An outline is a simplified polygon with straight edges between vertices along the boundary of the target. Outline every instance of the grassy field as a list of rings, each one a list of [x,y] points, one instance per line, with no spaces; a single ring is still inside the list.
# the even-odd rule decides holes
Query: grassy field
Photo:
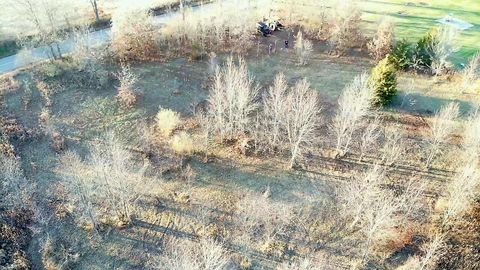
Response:
[[[304,260],[312,262],[311,269],[397,269],[411,259],[424,258],[423,250],[441,230],[446,242],[440,253],[432,250],[432,259],[445,263],[455,257],[463,258],[469,266],[479,263],[466,255],[470,252],[477,256],[479,235],[477,219],[463,226],[467,219],[461,216],[459,222],[440,227],[446,207],[453,200],[479,205],[466,195],[480,193],[455,189],[457,197],[451,196],[451,184],[466,178],[480,182],[478,167],[472,167],[478,175],[459,175],[467,159],[464,126],[472,125],[467,116],[479,101],[477,89],[460,91],[461,77],[457,74],[432,75],[427,72],[397,71],[398,91],[392,103],[384,107],[369,107],[351,132],[352,140],[349,150],[343,154],[337,149],[336,118],[342,110],[339,100],[347,85],[360,75],[371,71],[375,62],[364,49],[354,47],[340,55],[332,51],[329,42],[314,40],[305,65],[300,65],[295,46],[284,46],[284,40],[296,45],[297,27],[288,27],[268,37],[248,32],[251,47],[242,53],[248,72],[230,78],[250,78],[260,92],[251,102],[255,108],[248,115],[248,128],[226,139],[211,131],[193,111],[196,105],[212,97],[220,82],[215,80],[214,69],[228,62],[234,41],[217,50],[207,47],[200,53],[186,43],[174,42],[172,46],[164,45],[165,54],[147,60],[115,59],[115,53],[107,46],[100,46],[86,56],[73,55],[60,60],[53,60],[0,76],[0,149],[20,164],[24,177],[11,178],[17,181],[28,180],[33,193],[28,199],[34,212],[30,226],[23,226],[27,236],[20,248],[34,269],[129,269],[170,270],[162,264],[162,258],[175,255],[175,248],[182,248],[176,260],[199,251],[188,247],[187,242],[215,241],[229,257],[230,265],[218,268],[198,267],[207,270],[299,270],[293,264]],[[289,88],[306,78],[317,97],[314,101],[320,112],[310,119],[316,123],[311,141],[304,144],[296,166],[290,166],[290,138],[282,140],[269,151],[257,146],[266,138],[255,134],[270,131],[257,121],[269,122],[265,112],[267,91],[281,72]],[[364,1],[364,26],[371,30],[383,13],[395,17],[399,36],[416,40],[443,15],[441,8],[407,5],[400,1],[382,2]],[[433,126],[439,123],[451,132],[440,140],[438,153],[428,165],[425,160],[432,144]],[[107,201],[117,195],[117,188],[129,195],[130,221],[114,210],[122,208]],[[456,56],[459,60],[475,51],[475,38],[464,34],[479,31],[477,21],[474,29],[462,33],[460,41],[464,49]],[[119,98],[123,86],[121,74],[127,69],[132,82],[128,87],[135,95],[135,102],[129,106]],[[460,113],[456,118],[435,120],[434,113],[453,101],[458,103]],[[179,113],[179,122],[168,135],[159,127],[172,119],[157,117],[164,108]],[[115,154],[105,156],[114,166],[98,156],[110,152],[96,147],[109,144],[106,134],[115,134],[120,143]],[[189,153],[176,151],[173,142],[181,133],[190,137],[193,150]],[[87,190],[83,195],[92,202],[99,225],[96,232],[80,195]],[[72,178],[65,160],[78,153],[77,176]],[[459,18],[472,22],[479,19],[466,11]],[[373,131],[374,139],[368,140],[368,131],[376,119],[380,121]],[[284,105],[305,110],[307,101]],[[366,216],[356,220],[351,208],[358,208]],[[424,16],[425,25],[413,26],[420,15]],[[208,115],[213,113],[215,104],[211,103],[206,108]],[[125,183],[109,184],[117,176]],[[480,155],[479,140],[474,152],[476,158]],[[393,206],[399,200],[409,208]],[[221,88],[244,89],[236,84]],[[294,87],[288,94],[302,91]],[[301,123],[301,115],[291,122]],[[398,16],[399,10],[411,16]],[[15,249],[7,247],[9,257]],[[455,269],[447,265],[436,269]],[[478,160],[472,157],[472,164],[478,165]],[[181,270],[189,270],[193,267],[177,267]],[[101,190],[107,184],[112,190]],[[353,198],[355,204],[346,203]]]
[[[367,27],[371,32],[377,26],[376,22],[385,15],[393,19],[396,24],[396,35],[398,39],[405,38],[410,41],[416,41],[432,28],[440,25],[436,20],[440,19],[449,14],[451,14],[455,17],[468,22],[474,25],[474,27],[460,32],[458,42],[459,50],[455,58],[455,62],[460,63],[465,63],[465,59],[471,56],[475,53],[480,50],[480,1],[472,0],[438,0],[416,1],[394,0],[361,0],[361,7],[365,13],[363,17],[368,22]]]
[[[135,222],[131,227],[109,233],[101,241],[101,245],[94,239],[85,240],[85,232],[65,218],[56,217],[50,222],[57,241],[74,252],[82,252],[80,259],[73,264],[75,269],[142,269],[152,259],[142,254],[147,246],[155,254],[159,232],[166,231],[173,237],[195,237],[214,225],[229,232],[229,222],[236,219],[232,211],[245,195],[258,199],[267,188],[272,192],[268,207],[279,204],[284,208],[297,209],[302,212],[313,207],[322,209],[324,226],[318,232],[322,240],[313,243],[293,237],[290,243],[291,247],[303,252],[320,243],[332,262],[342,269],[349,264],[352,255],[361,251],[354,247],[357,240],[335,224],[339,221],[328,213],[335,187],[338,181],[344,181],[366,166],[354,159],[346,159],[341,162],[325,157],[320,147],[313,150],[314,155],[307,159],[308,169],[295,172],[285,169],[286,163],[282,157],[239,157],[230,147],[218,147],[215,151],[215,162],[204,163],[199,155],[188,159],[188,171],[194,175],[187,183],[183,178],[184,170],[156,176],[156,187],[160,190],[155,200],[161,200],[166,208],[159,208],[151,201],[138,208]],[[207,60],[192,62],[178,57],[165,63],[134,64],[131,70],[142,79],[137,86],[142,95],[135,108],[125,109],[115,101],[116,89],[114,82],[100,90],[79,80],[74,71],[67,71],[62,76],[47,79],[49,85],[53,90],[49,127],[65,136],[69,150],[84,153],[90,142],[96,141],[107,131],[113,131],[132,146],[138,145],[138,135],[143,123],[151,123],[159,107],[175,109],[186,119],[192,116],[192,105],[208,96],[208,91],[202,86],[208,83],[209,70]],[[324,55],[323,46],[317,46],[308,66],[291,68],[296,59],[292,51],[279,50],[276,54],[268,55],[266,45],[262,45],[258,56],[256,50],[250,51],[248,58],[249,70],[260,87],[266,88],[270,85],[275,74],[283,72],[290,83],[305,77],[320,94],[325,128],[332,117],[340,91],[350,78],[370,68],[372,64],[368,58],[359,56],[338,58]],[[454,82],[433,83],[429,76],[401,74],[399,87],[400,91],[398,99],[386,114],[390,121],[406,121],[402,112],[428,114],[454,98],[464,104],[464,112],[469,110],[469,97],[462,93],[453,94],[443,90],[451,88]],[[49,137],[43,136],[37,139],[23,142],[18,149],[28,177],[42,180],[37,182],[39,191],[52,201],[63,201],[58,192],[62,185],[62,180],[57,171],[59,167],[58,153],[52,149]],[[15,117],[26,129],[33,130],[44,125],[40,117],[43,107],[42,94],[35,89],[31,92],[21,90],[4,95],[2,114]],[[252,269],[272,269],[283,258],[261,253],[261,243],[241,242],[233,233],[225,236],[232,250],[244,250],[239,252],[253,261]],[[413,143],[422,134],[417,128],[407,123],[413,151],[417,146]],[[15,78],[20,81],[33,83],[30,73],[20,73]],[[422,173],[426,177],[442,181],[446,176],[427,173]],[[163,152],[158,152],[163,165],[171,157]],[[31,256],[36,258],[38,247],[32,244]],[[182,202],[182,194],[190,199],[188,203]],[[434,182],[429,182],[429,189],[436,190]],[[405,162],[405,173],[413,169]],[[391,179],[397,179],[397,172],[392,172]],[[409,89],[412,79],[416,88]],[[166,166],[152,163],[153,168]],[[205,207],[215,209],[211,214]],[[173,225],[168,225],[170,219],[174,220]],[[226,55],[220,55],[219,59],[225,59]],[[109,67],[110,71],[115,71],[116,67]],[[60,203],[57,207],[69,207]],[[205,220],[216,220],[212,224]],[[437,90],[431,91],[433,84]],[[441,161],[451,156],[447,155]]]

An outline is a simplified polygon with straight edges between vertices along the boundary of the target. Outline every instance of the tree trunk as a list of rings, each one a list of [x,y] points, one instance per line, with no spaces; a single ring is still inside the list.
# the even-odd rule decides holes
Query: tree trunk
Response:
[[[91,4],[95,14],[95,18],[97,23],[100,22],[100,18],[99,11],[97,3],[97,0],[90,0]]]

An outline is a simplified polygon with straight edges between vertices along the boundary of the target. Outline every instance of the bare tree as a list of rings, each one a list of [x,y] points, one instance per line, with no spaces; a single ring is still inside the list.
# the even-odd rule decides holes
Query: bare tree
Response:
[[[290,167],[293,168],[298,158],[302,153],[304,147],[314,142],[316,137],[315,132],[318,127],[320,114],[321,109],[318,104],[318,93],[310,88],[310,86],[306,79],[304,79],[296,84],[287,95],[286,101],[285,120],[284,124],[291,155],[290,162]]]
[[[177,242],[171,244],[167,249],[166,254],[159,258],[155,269],[164,270],[187,270],[185,269],[194,270],[227,270],[230,262],[230,257],[222,245],[210,239],[201,239],[199,243],[197,243],[187,240],[175,241]]]
[[[333,127],[337,137],[336,149],[337,153],[341,153],[345,154],[349,151],[352,137],[355,131],[358,129],[362,119],[368,114],[372,106],[373,95],[373,91],[368,82],[368,76],[364,72],[364,74],[357,76],[343,91],[338,101],[339,107],[334,119]]]
[[[420,188],[412,182],[408,183],[408,187],[402,194],[396,195],[394,191],[386,188],[385,169],[379,165],[374,165],[370,169],[356,177],[347,183],[340,192],[340,200],[344,207],[345,215],[352,217],[351,228],[358,228],[363,235],[365,240],[364,245],[363,261],[367,260],[374,243],[387,239],[393,236],[394,230],[404,226],[404,221],[407,220],[416,213],[419,206]]]
[[[479,80],[480,76],[480,53],[477,52],[474,56],[471,57],[467,66],[463,69],[461,73],[462,79],[462,90],[464,91],[475,90],[474,87],[475,83]]]
[[[209,99],[210,107],[208,112],[215,127],[215,132],[220,135],[222,139],[226,137],[235,137],[247,130],[248,126],[251,122],[251,114],[257,108],[256,99],[259,88],[253,84],[253,78],[249,76],[246,63],[242,58],[238,57],[238,63],[237,65],[232,57],[230,57],[221,69],[217,69],[214,80],[214,83],[210,92]]]
[[[249,26],[249,22],[257,20],[268,13],[269,5],[261,4],[254,1],[223,1],[210,3],[206,6],[199,7],[204,10],[201,12],[196,12],[189,8],[181,8],[181,15],[168,22],[165,27],[161,30],[167,44],[175,48],[182,47],[195,47],[200,50],[209,50],[216,51],[220,50],[232,52],[243,52],[253,44],[251,37],[255,29]]]
[[[75,213],[80,220],[90,222],[96,233],[99,227],[98,216],[101,211],[101,207],[98,202],[95,185],[95,182],[89,178],[84,176],[88,174],[88,169],[82,161],[79,156],[72,152],[67,152],[62,158],[62,172],[65,176],[65,185],[71,194],[70,199],[77,208]]]
[[[358,159],[362,160],[365,154],[366,154],[373,148],[374,148],[381,134],[381,130],[380,129],[381,125],[381,121],[377,114],[372,120],[370,120],[362,135],[361,139],[360,152],[360,158]]]
[[[381,158],[383,163],[388,166],[390,166],[394,164],[401,158],[405,151],[404,145],[402,139],[403,141],[403,133],[399,125],[393,125],[395,126],[390,126],[386,128],[384,134],[385,138],[385,142],[382,150],[382,154]]]
[[[390,20],[386,18],[383,18],[378,26],[377,32],[371,42],[367,43],[367,46],[371,54],[377,62],[384,58],[387,54],[391,53],[393,49],[395,44],[394,27],[394,23]]]
[[[29,23],[32,28],[35,29],[35,34],[33,39],[22,39],[24,43],[34,42],[33,46],[48,46],[50,53],[50,57],[54,59],[58,59],[62,58],[62,51],[59,42],[63,37],[62,33],[68,25],[67,17],[69,12],[72,11],[65,5],[61,5],[53,0],[13,0],[14,5],[19,11],[19,13],[25,16],[25,21]]]
[[[20,162],[16,158],[7,156],[0,151],[0,204],[1,206],[14,209],[22,209],[27,208],[35,187],[34,183],[30,183],[24,175],[22,168],[21,170]]]
[[[264,194],[252,193],[248,193],[237,203],[234,217],[235,223],[241,230],[237,230],[241,234],[240,239],[248,244],[256,240],[260,237],[267,239],[273,238],[277,235],[282,233],[285,231],[293,216],[293,209],[287,205],[283,203],[276,202]]]
[[[385,171],[380,165],[375,165],[348,183],[341,191],[340,195],[348,215],[352,216],[352,221],[350,226],[353,227],[362,220],[363,211],[370,205],[371,201],[381,193],[380,187],[384,177],[385,177]]]
[[[432,63],[431,68],[435,75],[442,75],[445,69],[450,67],[450,63],[448,60],[452,53],[456,52],[458,49],[455,45],[455,40],[458,36],[458,32],[455,27],[449,26],[443,26],[438,29],[437,35],[433,42],[430,44],[431,50]]]
[[[316,265],[312,260],[306,259],[303,259],[292,262],[285,262],[281,264],[276,268],[274,269],[279,270],[315,270],[326,269],[324,268]]]
[[[283,73],[279,73],[275,78],[273,85],[268,90],[266,94],[263,98],[263,115],[264,119],[261,120],[265,130],[262,132],[269,146],[274,147],[278,147],[281,143],[285,141],[284,130],[284,122],[285,110],[287,110],[286,98],[288,87],[287,82]]]
[[[303,34],[300,30],[297,34],[296,39],[294,46],[295,52],[297,54],[298,60],[298,65],[305,65],[307,64],[313,50],[313,46],[311,42],[308,39],[304,38]]]
[[[480,183],[480,176],[478,172],[478,159],[474,158],[466,163],[466,165],[460,169],[452,179],[445,190],[449,193],[446,197],[446,206],[443,212],[443,218],[442,222],[443,226],[448,226],[452,225],[465,213],[470,209],[477,193],[476,191]]]
[[[97,0],[89,0],[90,4],[91,5],[95,15],[95,19],[97,23],[100,22],[101,19],[100,18],[99,8],[98,7]]]
[[[79,209],[81,216],[84,216],[82,212],[85,211],[86,216],[95,224],[96,217],[99,211],[108,214],[113,214],[122,222],[130,222],[132,213],[135,203],[150,187],[148,178],[144,176],[145,167],[140,167],[134,164],[131,153],[127,151],[120,141],[111,134],[106,134],[104,142],[95,144],[91,148],[91,156],[83,161],[77,156],[73,154],[68,154],[64,157],[62,167],[60,168],[66,178],[67,187],[70,191],[70,196]]]
[[[363,37],[360,31],[361,15],[362,14],[355,1],[345,0],[339,0],[332,10],[331,21],[329,35],[329,41],[335,48],[341,52],[358,45],[363,41]]]
[[[424,256],[416,256],[408,259],[406,263],[395,269],[398,270],[432,270],[436,269],[436,263],[444,251],[445,241],[444,236],[440,234],[436,234],[427,244],[422,247],[422,251],[424,252]]]
[[[462,143],[463,149],[467,157],[467,159],[473,157],[480,157],[480,135],[479,137],[480,131],[480,112],[477,108],[470,116],[464,124],[465,127],[463,135],[463,141]]]
[[[459,107],[458,103],[452,102],[444,106],[435,114],[431,128],[431,135],[427,157],[425,162],[427,167],[429,167],[434,159],[441,150],[441,145],[446,142],[449,137],[453,132],[455,128],[455,121],[459,115]]]

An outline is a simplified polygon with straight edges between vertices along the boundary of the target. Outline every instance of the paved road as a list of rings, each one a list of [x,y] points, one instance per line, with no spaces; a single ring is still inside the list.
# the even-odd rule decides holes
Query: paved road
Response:
[[[33,63],[37,63],[43,61],[48,60],[51,55],[47,46],[42,47],[34,48],[21,54],[17,54],[0,59],[0,74],[6,73],[28,65]],[[91,32],[87,38],[91,46],[106,44],[111,40],[111,31],[108,27],[107,29]],[[155,24],[159,25],[163,25],[173,19],[180,17],[180,12],[176,12],[168,13],[157,16],[154,19]],[[63,54],[71,53],[75,48],[75,42],[73,38],[70,38],[58,44]],[[193,7],[192,9],[195,11],[208,8],[208,3],[202,7]]]

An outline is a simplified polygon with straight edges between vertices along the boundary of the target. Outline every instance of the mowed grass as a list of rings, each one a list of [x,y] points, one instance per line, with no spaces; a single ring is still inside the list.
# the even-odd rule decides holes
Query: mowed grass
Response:
[[[416,1],[394,0],[361,0],[361,7],[364,12],[363,18],[366,22],[366,28],[371,34],[376,29],[378,22],[383,16],[387,16],[395,21],[396,27],[396,35],[398,39],[406,39],[413,42],[423,36],[426,32],[441,24],[436,21],[450,14],[455,17],[468,22],[474,25],[472,28],[459,32],[458,42],[459,50],[451,59],[457,64],[465,63],[467,59],[475,53],[480,50],[480,1],[476,0],[432,0]]]

